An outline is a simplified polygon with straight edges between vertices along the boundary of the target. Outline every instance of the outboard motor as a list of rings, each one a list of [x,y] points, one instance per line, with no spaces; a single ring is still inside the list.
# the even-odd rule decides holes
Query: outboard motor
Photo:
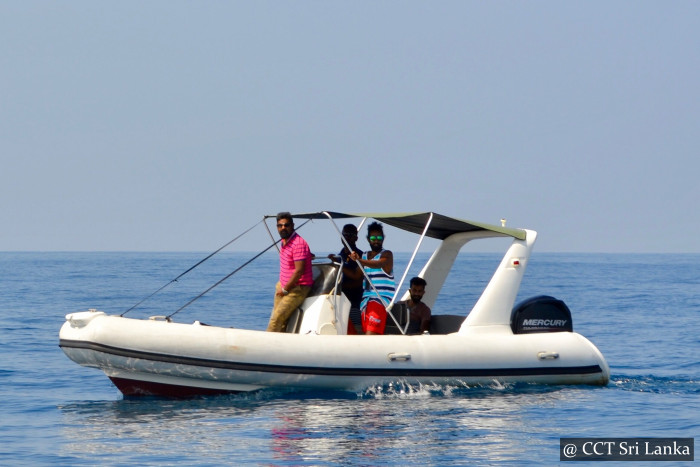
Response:
[[[516,305],[513,310],[511,316],[511,327],[514,334],[540,333],[547,332],[573,332],[571,313],[566,304],[562,301],[550,296],[540,295],[525,300]]]

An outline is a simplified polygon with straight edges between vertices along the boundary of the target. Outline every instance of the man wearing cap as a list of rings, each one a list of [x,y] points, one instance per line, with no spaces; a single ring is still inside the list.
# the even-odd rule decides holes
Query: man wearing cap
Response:
[[[348,331],[352,334],[355,330],[354,326],[361,327],[361,321],[360,310],[363,294],[363,275],[357,262],[352,260],[349,256],[352,250],[361,256],[363,252],[355,245],[358,238],[357,226],[350,224],[346,224],[342,230],[342,235],[345,241],[351,247],[350,251],[344,244],[338,255],[329,255],[330,258],[341,263],[343,276],[341,286],[343,292],[351,303],[350,316],[350,324]]]

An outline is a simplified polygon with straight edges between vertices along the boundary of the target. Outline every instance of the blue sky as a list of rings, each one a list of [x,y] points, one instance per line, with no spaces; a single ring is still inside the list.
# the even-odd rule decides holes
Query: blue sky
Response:
[[[688,1],[397,2],[297,2],[151,1],[147,2],[31,1],[0,2],[0,222],[0,251],[122,251],[211,251],[259,220],[262,215],[282,211],[432,211],[469,219],[538,230],[537,251],[574,252],[700,252],[698,202],[700,99],[700,3]]]

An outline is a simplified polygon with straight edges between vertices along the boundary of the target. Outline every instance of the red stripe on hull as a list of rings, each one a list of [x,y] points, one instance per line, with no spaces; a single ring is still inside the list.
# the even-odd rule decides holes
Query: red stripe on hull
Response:
[[[113,377],[109,378],[124,396],[153,396],[175,398],[186,398],[198,396],[203,396],[227,394],[239,392],[240,391],[233,391],[185,386],[167,384]]]

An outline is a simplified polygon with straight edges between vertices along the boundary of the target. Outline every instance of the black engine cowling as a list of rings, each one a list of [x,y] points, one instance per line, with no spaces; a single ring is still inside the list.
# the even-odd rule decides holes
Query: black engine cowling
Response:
[[[550,296],[540,295],[522,301],[514,307],[511,316],[511,327],[514,334],[540,333],[547,332],[573,332],[573,327],[571,313],[567,305],[562,301]]]

